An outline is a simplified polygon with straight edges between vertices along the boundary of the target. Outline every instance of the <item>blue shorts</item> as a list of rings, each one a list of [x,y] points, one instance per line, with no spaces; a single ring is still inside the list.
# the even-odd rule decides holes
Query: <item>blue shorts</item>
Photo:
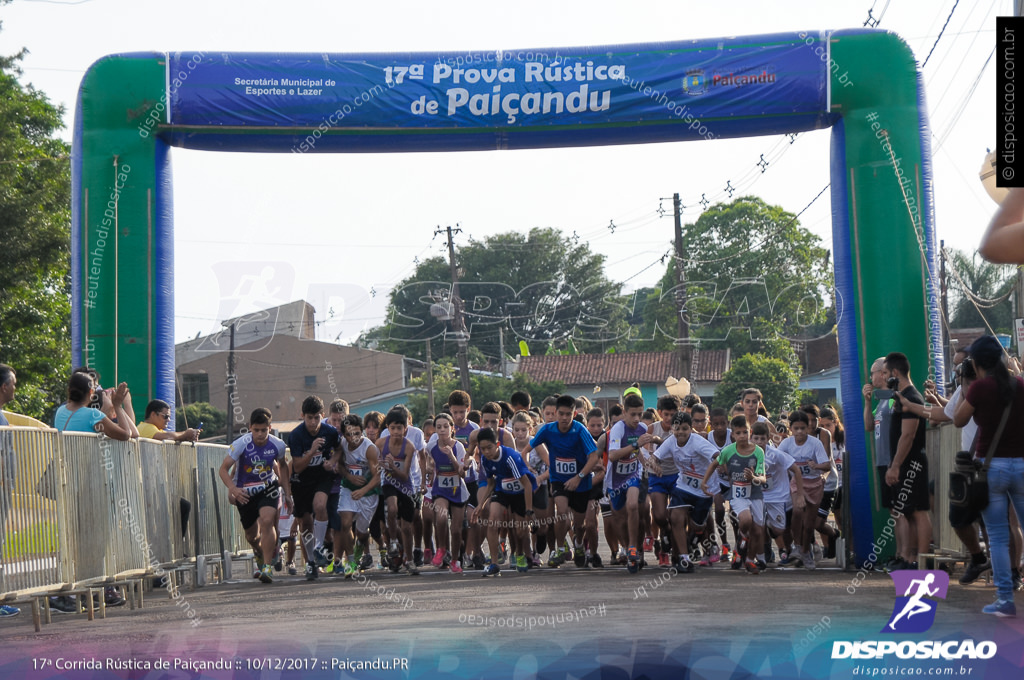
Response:
[[[615,488],[608,491],[608,497],[613,511],[620,511],[625,505],[627,497],[628,488],[640,488],[640,479],[635,476],[623,484]]]
[[[649,475],[649,493],[661,493],[666,495],[670,495],[675,487],[678,477],[678,473],[666,476]]]
[[[689,492],[682,488],[676,487],[672,491],[668,504],[669,509],[681,508],[686,507],[690,509],[690,517],[693,523],[697,525],[702,525],[706,523],[708,517],[713,504],[713,497],[707,496],[698,496]]]

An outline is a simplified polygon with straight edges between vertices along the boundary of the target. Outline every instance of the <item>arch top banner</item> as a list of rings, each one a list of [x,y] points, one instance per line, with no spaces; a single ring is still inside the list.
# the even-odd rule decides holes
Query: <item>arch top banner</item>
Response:
[[[145,135],[159,128],[169,143],[192,148],[221,148],[219,134],[246,128],[254,149],[295,151],[394,150],[394,146],[423,146],[421,135],[435,133],[452,141],[428,143],[429,148],[511,148],[579,144],[581,140],[565,138],[566,128],[581,133],[603,130],[594,143],[635,143],[766,134],[826,127],[833,122],[829,110],[828,33],[814,32],[652,44],[457,53],[297,54],[178,52],[166,59],[168,104],[161,120],[149,118],[139,127]],[[388,134],[375,148],[360,149],[352,134],[416,132],[405,144]],[[461,133],[484,135],[470,143]],[[271,138],[292,135],[296,139],[274,142]]]

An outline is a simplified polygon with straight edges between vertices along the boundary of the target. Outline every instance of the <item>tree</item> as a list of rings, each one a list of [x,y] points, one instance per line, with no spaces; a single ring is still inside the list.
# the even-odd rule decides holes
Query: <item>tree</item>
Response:
[[[506,378],[483,376],[474,373],[470,379],[473,408],[477,409],[489,401],[507,401],[514,391],[524,391],[530,394],[535,403],[547,396],[565,391],[565,384],[557,381],[535,382],[524,374],[517,372],[510,379]],[[460,388],[456,371],[452,364],[448,363],[435,367],[434,384],[435,406],[439,412],[449,393]],[[414,423],[419,423],[429,415],[427,408],[427,394],[412,394],[408,406],[413,415]],[[425,377],[418,377],[409,382],[412,386],[425,387]]]
[[[553,228],[533,228],[528,234],[509,232],[486,237],[481,242],[473,239],[456,251],[466,327],[469,333],[470,354],[475,347],[495,367],[500,353],[499,332],[504,332],[506,354],[515,354],[519,340],[525,340],[535,354],[550,346],[561,348],[573,345],[581,352],[603,352],[619,343],[628,331],[625,302],[620,296],[620,285],[609,280],[603,272],[605,257],[591,252],[588,244],[576,244]],[[451,276],[447,257],[436,256],[419,263],[415,272],[390,293],[387,323],[362,335],[359,344],[423,359],[428,339],[435,360],[456,355],[456,346],[450,322],[441,317],[451,313]]]
[[[0,208],[0,343],[0,361],[16,368],[19,387],[11,409],[50,422],[57,405],[64,400],[70,367],[70,167],[68,146],[54,135],[62,126],[63,107],[53,106],[42,92],[19,82],[22,72],[18,66],[26,51],[0,59]]]
[[[976,252],[972,254],[953,249],[947,263],[950,274],[947,280],[951,318],[950,325],[954,328],[985,328],[985,320],[996,333],[1012,333],[1014,317],[1014,311],[1009,296],[1016,283],[1016,267],[992,264],[980,258]]]
[[[742,390],[752,386],[762,391],[764,405],[773,415],[798,405],[799,373],[784,360],[759,354],[747,354],[732,362],[715,391],[715,403],[728,409],[737,401]]]
[[[691,225],[683,226],[683,265],[686,284],[677,286],[676,258],[671,259],[658,289],[648,295],[643,308],[643,325],[632,347],[648,351],[672,349],[677,335],[677,293],[685,293],[690,336],[705,348],[730,347],[735,355],[758,352],[788,360],[792,351],[788,341],[820,332],[821,325],[827,322],[826,294],[833,286],[827,251],[819,245],[819,238],[799,225],[794,215],[751,195],[709,208]]]
[[[227,413],[206,402],[195,402],[175,410],[175,431],[179,432],[191,427],[197,427],[202,422],[203,432],[201,436],[210,436],[224,432],[227,419]]]

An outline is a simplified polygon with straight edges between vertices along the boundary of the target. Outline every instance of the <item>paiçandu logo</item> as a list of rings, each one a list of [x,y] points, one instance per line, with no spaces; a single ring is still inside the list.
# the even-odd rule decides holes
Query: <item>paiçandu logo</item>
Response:
[[[927,631],[934,623],[937,607],[937,599],[946,599],[949,582],[949,576],[947,572],[939,570],[900,570],[891,573],[897,595],[892,616],[880,632],[889,633],[921,633]]]
[[[701,69],[687,71],[686,75],[683,79],[682,88],[688,95],[695,96],[703,94],[706,90],[705,72]]]

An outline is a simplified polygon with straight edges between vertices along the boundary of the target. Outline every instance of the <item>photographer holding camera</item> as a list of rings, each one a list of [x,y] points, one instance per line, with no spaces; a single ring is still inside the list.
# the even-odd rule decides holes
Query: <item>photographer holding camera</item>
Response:
[[[953,424],[963,427],[973,417],[978,427],[976,456],[987,460],[988,505],[981,512],[989,533],[990,551],[997,592],[997,600],[984,608],[982,612],[1002,617],[1016,616],[1013,592],[1008,518],[1009,504],[1013,504],[1018,516],[1024,516],[1024,380],[1011,377],[1003,358],[1004,350],[994,336],[982,336],[967,349],[978,377],[967,391],[966,398],[956,407]]]
[[[991,564],[980,544],[978,528],[974,525],[981,520],[980,511],[950,503],[948,519],[950,524],[972,557],[959,581],[960,585],[967,585],[977,580],[983,573],[991,568]],[[929,419],[934,424],[953,421],[956,407],[960,404],[971,384],[976,378],[973,362],[964,350],[953,356],[956,367],[956,390],[942,408],[936,408],[931,405],[916,404],[900,394],[900,401],[904,410]],[[961,428],[961,451],[965,453],[971,450],[975,441],[978,428],[976,423],[972,418]],[[962,462],[958,453],[958,465]]]

